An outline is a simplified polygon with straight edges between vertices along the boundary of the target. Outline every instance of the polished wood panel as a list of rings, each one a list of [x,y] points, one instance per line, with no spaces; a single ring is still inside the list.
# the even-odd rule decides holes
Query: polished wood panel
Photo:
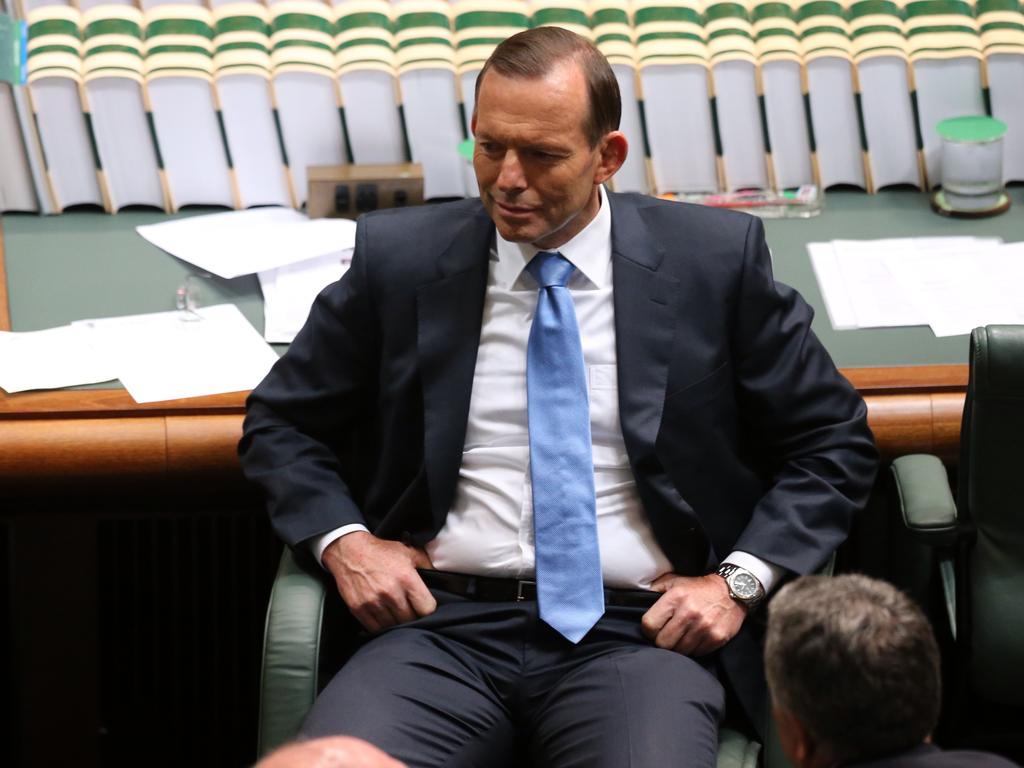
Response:
[[[92,477],[159,478],[217,474],[240,475],[236,452],[244,410],[244,392],[145,405],[136,404],[123,389],[38,392],[0,396],[0,482],[10,484],[50,477],[65,479]],[[948,462],[956,462],[960,425],[967,380],[967,366],[918,366],[903,368],[850,369],[843,372],[863,395],[869,408],[869,422],[884,458],[917,452],[935,453]]]
[[[887,396],[867,395],[865,399],[869,408],[869,423],[874,433],[877,445],[884,458],[891,458],[910,453],[934,453],[948,462],[955,462],[958,451],[960,424],[965,395],[956,393],[921,393],[910,395],[891,395]]]
[[[146,416],[103,418],[77,418],[21,419],[0,421],[0,481],[8,483],[53,478],[63,480],[79,478],[105,479],[118,478],[156,478],[239,472],[235,447],[241,435],[242,415],[201,416]]]
[[[934,453],[948,463],[956,463],[959,447],[960,425],[968,381],[969,369],[967,365],[937,365],[885,368],[863,368],[842,370],[844,374],[864,397],[869,409],[869,421],[882,457],[888,459],[911,453]]]
[[[223,394],[154,403],[140,404],[135,402],[125,389],[118,388],[106,389],[79,389],[24,392],[12,395],[0,391],[0,419],[44,418],[48,417],[93,415],[108,418],[121,416],[238,413],[244,412],[245,392]]]
[[[967,364],[958,365],[935,365],[888,367],[856,368],[842,369],[844,375],[862,395],[879,394],[891,395],[916,391],[934,392],[941,391],[966,391],[969,371]]]
[[[41,478],[132,477],[160,476],[166,472],[166,427],[163,418],[142,416],[132,418],[15,420],[0,422],[0,478],[15,480],[36,480]]]
[[[236,447],[242,433],[242,415],[211,415],[207,416],[187,416],[169,417],[165,419],[167,443],[166,464],[168,476],[189,476],[203,474],[214,474],[238,470]]]

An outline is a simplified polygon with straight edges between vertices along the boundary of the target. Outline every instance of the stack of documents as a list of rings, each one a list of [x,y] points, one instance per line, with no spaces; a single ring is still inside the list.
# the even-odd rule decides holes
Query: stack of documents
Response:
[[[257,273],[264,299],[265,340],[272,343],[291,343],[298,331],[304,325],[316,296],[328,285],[338,280],[347,271],[353,252],[351,248],[341,252]]]
[[[215,275],[228,279],[257,272],[264,297],[265,319],[264,339],[273,343],[290,343],[307,318],[314,299],[323,288],[339,279],[347,269],[355,244],[355,222],[347,219],[310,219],[300,212],[283,208],[265,208],[208,215],[137,227],[139,235],[172,255]]]
[[[226,279],[257,273],[264,294],[265,334],[262,338],[236,307],[229,304],[169,312],[77,321],[67,326],[32,332],[0,332],[0,386],[9,393],[90,384],[118,379],[136,401],[142,403],[251,390],[264,378],[278,357],[266,342],[290,342],[304,323],[317,294],[344,274],[353,254],[356,222],[342,219],[311,219],[296,211],[279,207],[186,218],[137,228],[139,234],[152,243],[200,269]]]
[[[142,403],[250,390],[264,378],[278,357],[234,305],[226,304],[201,308],[192,312],[178,311],[78,321],[67,326],[33,332],[0,332],[0,386],[9,393],[86,384],[118,379],[137,402]]]
[[[843,240],[808,244],[809,254],[833,328],[844,329],[929,325],[937,337],[969,334],[974,328],[990,324],[1024,324],[1024,293],[1019,289],[1024,282],[1024,243],[1004,244],[996,238],[947,237],[943,238],[914,238],[861,241]]]

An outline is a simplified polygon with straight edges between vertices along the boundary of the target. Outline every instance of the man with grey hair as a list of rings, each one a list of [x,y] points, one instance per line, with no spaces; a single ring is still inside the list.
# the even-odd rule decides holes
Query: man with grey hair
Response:
[[[798,768],[831,768],[836,765],[863,768],[912,768],[918,766],[956,766],[960,768],[1011,768],[1014,764],[998,756],[980,752],[942,751],[930,742],[939,715],[941,695],[940,658],[936,640],[924,614],[907,596],[886,582],[860,575],[832,577],[810,576],[800,578],[783,588],[770,604],[764,663],[783,751]]]

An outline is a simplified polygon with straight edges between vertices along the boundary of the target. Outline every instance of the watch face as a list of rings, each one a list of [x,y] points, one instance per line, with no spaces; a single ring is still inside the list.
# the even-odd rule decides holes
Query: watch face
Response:
[[[731,581],[731,586],[734,593],[741,599],[750,599],[755,597],[758,591],[758,584],[755,578],[749,574],[740,572],[734,575]]]

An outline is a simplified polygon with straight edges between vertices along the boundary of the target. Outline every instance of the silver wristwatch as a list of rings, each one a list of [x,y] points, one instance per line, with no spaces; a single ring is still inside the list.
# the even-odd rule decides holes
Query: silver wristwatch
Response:
[[[748,608],[753,608],[760,604],[765,598],[765,591],[763,585],[750,571],[730,563],[724,563],[717,569],[717,574],[725,580],[729,590],[730,597]]]

